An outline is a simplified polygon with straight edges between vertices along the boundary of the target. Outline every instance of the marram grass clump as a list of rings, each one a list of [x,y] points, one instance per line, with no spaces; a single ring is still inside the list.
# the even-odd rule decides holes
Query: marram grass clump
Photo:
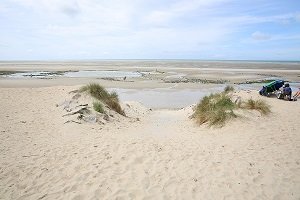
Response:
[[[251,99],[247,100],[248,101],[242,103],[241,107],[244,108],[252,110],[258,110],[261,114],[266,115],[270,113],[271,112],[270,108],[270,104],[269,106],[265,101],[261,100],[256,100]]]
[[[101,102],[97,101],[95,102],[93,102],[93,107],[95,111],[101,113],[105,113],[105,111]]]
[[[237,117],[237,116],[233,111],[236,107],[236,106],[232,101],[230,97],[225,92],[221,92],[223,93],[212,94],[203,98],[197,106],[193,116],[200,125],[206,123],[210,126],[214,126],[221,127],[225,125],[226,121],[230,120],[229,119]]]
[[[87,92],[93,97],[99,100],[109,99],[108,98],[110,97],[110,93],[102,86],[98,84],[94,83],[91,83],[87,85],[80,88],[80,92]]]
[[[125,116],[125,114],[120,105],[119,102],[118,94],[115,92],[113,92],[109,93],[104,87],[100,85],[95,83],[90,83],[92,84],[89,84],[80,88],[80,92],[86,92],[96,99],[105,104],[110,108],[120,114]]]
[[[223,92],[209,95],[204,97],[197,105],[195,111],[193,115],[198,124],[203,125],[201,124],[207,123],[209,127],[214,126],[219,127],[223,127],[230,119],[238,117],[234,112],[235,110],[240,109],[246,109],[255,110],[259,111],[262,115],[266,115],[271,112],[270,107],[265,101],[261,100],[254,100],[250,99],[245,102],[234,103],[230,94],[229,93],[235,90],[234,88],[228,85]]]

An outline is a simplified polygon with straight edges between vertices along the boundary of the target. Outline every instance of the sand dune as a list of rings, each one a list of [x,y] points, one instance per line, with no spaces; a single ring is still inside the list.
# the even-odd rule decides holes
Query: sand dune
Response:
[[[70,123],[64,124],[63,109],[54,105],[69,98],[68,92],[77,88],[71,87],[50,87],[46,88],[1,88],[0,117],[1,121],[0,130],[1,151],[0,168],[0,199],[139,199],[300,199],[300,143],[299,126],[300,112],[299,101],[295,102],[280,101],[272,98],[265,98],[272,107],[272,115],[263,118],[257,111],[244,113],[246,117],[232,121],[222,129],[208,128],[204,126],[199,127],[189,117],[192,112],[192,106],[178,110],[150,110],[135,102],[122,102],[130,117],[102,125],[90,123],[82,124]],[[255,91],[242,91],[237,94],[245,98],[260,98]],[[138,116],[139,121],[131,121]]]

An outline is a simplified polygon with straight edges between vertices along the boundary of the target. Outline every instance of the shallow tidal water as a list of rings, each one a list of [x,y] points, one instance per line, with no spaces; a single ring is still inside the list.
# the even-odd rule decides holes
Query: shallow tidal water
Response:
[[[122,71],[117,71],[101,70],[103,71],[97,70],[83,70],[79,71],[75,71],[57,72],[59,73],[53,72],[44,71],[26,72],[18,72],[7,75],[3,75],[4,77],[11,78],[39,78],[54,77],[58,77],[79,78],[89,78],[87,77],[95,78],[99,77],[100,78],[113,78],[134,77],[138,77],[142,76],[141,73],[136,72]]]
[[[130,89],[110,88],[109,91],[116,91],[119,95],[120,101],[136,101],[141,103],[145,106],[149,108],[156,109],[178,109],[183,108],[190,105],[198,103],[205,96],[214,93],[223,91],[227,84],[223,84],[211,88],[187,89],[175,89],[169,88],[147,89]],[[255,90],[259,91],[264,84],[242,84],[240,85],[236,85],[234,86],[236,90]],[[293,93],[297,91],[299,86],[300,88],[300,83],[290,83]]]
[[[151,89],[145,89],[141,90],[133,89],[126,89],[112,88],[108,90],[112,91],[116,91],[119,95],[120,101],[136,101],[141,103],[145,106],[149,108],[156,109],[177,109],[181,108],[197,103],[206,95],[213,93],[222,91],[226,85],[219,86],[207,89],[171,89],[167,88]]]

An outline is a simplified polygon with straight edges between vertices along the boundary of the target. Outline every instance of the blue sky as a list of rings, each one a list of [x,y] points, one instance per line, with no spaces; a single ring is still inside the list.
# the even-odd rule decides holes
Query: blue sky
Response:
[[[0,60],[44,60],[85,59],[209,59],[278,60],[300,60],[300,0],[181,0],[166,0],[162,1],[146,0],[0,0]]]

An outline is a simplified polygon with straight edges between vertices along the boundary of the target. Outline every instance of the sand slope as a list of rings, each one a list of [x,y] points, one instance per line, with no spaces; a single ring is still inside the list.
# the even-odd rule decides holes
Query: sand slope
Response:
[[[1,121],[0,128],[1,153],[0,162],[0,199],[300,199],[300,137],[299,132],[300,102],[287,102],[269,98],[265,98],[272,107],[272,114],[268,117],[262,117],[256,112],[245,112],[246,117],[231,122],[222,129],[210,129],[198,126],[188,118],[192,112],[191,107],[180,110],[149,110],[135,103],[129,102],[132,118],[139,117],[139,121],[134,121],[129,118],[119,122],[115,121],[104,126],[96,124],[78,124],[72,123],[64,124],[63,110],[54,105],[68,98],[68,92],[74,89],[73,87],[51,87],[47,88],[22,89],[20,88],[0,89],[0,117]],[[245,97],[260,98],[256,93],[243,91],[238,94]]]

